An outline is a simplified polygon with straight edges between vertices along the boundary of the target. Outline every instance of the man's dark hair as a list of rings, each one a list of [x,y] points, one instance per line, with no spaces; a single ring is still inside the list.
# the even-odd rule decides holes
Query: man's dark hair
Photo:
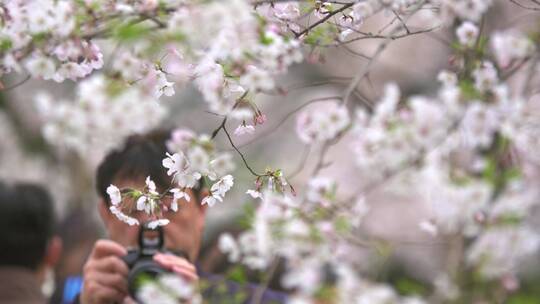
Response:
[[[0,182],[0,245],[2,249],[0,251],[0,266],[18,266],[36,270],[43,260],[49,240],[51,239],[55,230],[55,219],[53,203],[47,191],[37,185],[21,183],[9,186]]]
[[[167,151],[166,143],[171,137],[171,130],[159,130],[140,135],[133,135],[127,138],[124,145],[120,149],[114,150],[107,154],[97,169],[96,180],[96,187],[98,193],[109,206],[110,199],[106,191],[108,186],[119,179],[134,179],[150,177],[155,183],[158,189],[163,190],[168,188],[171,184],[172,177],[168,176],[167,171],[162,165],[162,161],[166,156]],[[195,198],[197,201],[200,195],[198,187],[193,187]]]
[[[107,204],[110,204],[110,199],[106,191],[107,187],[118,179],[126,179],[145,178],[149,175],[159,189],[166,189],[170,185],[171,177],[167,176],[166,170],[162,165],[162,161],[166,156],[167,149],[166,142],[170,137],[171,132],[168,130],[160,130],[140,135],[133,135],[127,138],[123,146],[119,149],[114,150],[107,154],[97,169],[96,180],[97,191]]]

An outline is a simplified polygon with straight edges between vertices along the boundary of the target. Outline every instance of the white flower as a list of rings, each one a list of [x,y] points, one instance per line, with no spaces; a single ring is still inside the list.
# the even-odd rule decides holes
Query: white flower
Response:
[[[442,1],[443,6],[442,9],[444,15],[458,16],[462,19],[470,20],[475,22],[480,20],[481,16],[488,10],[491,5],[493,1],[491,0],[454,0],[450,1]]]
[[[200,173],[196,172],[189,172],[191,173],[186,172],[186,173],[177,174],[177,178],[178,184],[181,188],[192,188],[196,185],[198,180],[202,177]]]
[[[314,292],[320,284],[322,277],[321,271],[318,268],[317,261],[309,260],[304,259],[287,272],[282,278],[281,282],[285,288],[297,288],[301,293],[310,294]]]
[[[160,97],[161,97],[161,95],[169,96],[169,97],[174,95],[175,94],[174,87],[174,83],[168,81],[164,73],[160,71],[156,71],[155,88],[154,96],[156,99]]]
[[[171,133],[171,138],[167,141],[166,146],[167,144],[167,149],[171,152],[176,152],[185,151],[189,147],[190,143],[194,140],[196,136],[194,132],[188,129],[176,129]]]
[[[461,23],[460,27],[457,28],[456,32],[458,39],[461,44],[465,46],[470,47],[474,46],[475,43],[478,36],[479,31],[477,26],[473,23],[468,21]]]
[[[348,126],[350,122],[350,118],[346,107],[338,104],[337,101],[334,103],[326,104],[325,106],[317,107],[303,111],[297,117],[296,132],[301,140],[306,143],[327,141],[334,138]]]
[[[230,190],[234,183],[234,179],[232,175],[227,175],[223,177],[218,181],[212,185],[211,190],[212,194],[215,196],[219,196],[223,197],[227,191],[228,192]]]
[[[234,134],[234,135],[239,136],[247,134],[253,134],[255,131],[255,129],[253,125],[242,123],[235,129]]]
[[[230,117],[238,121],[248,121],[252,119],[253,119],[254,115],[253,111],[251,109],[243,107],[244,108],[238,108],[231,111],[229,115],[230,115]]]
[[[53,60],[47,57],[43,56],[34,56],[26,61],[25,66],[28,71],[33,77],[40,78],[46,79],[44,80],[52,79],[56,71],[55,64]]]
[[[255,199],[258,198],[262,198],[262,194],[258,191],[249,189],[249,190],[246,191],[246,194],[250,195],[251,197]]]
[[[187,152],[188,157],[191,170],[194,171],[199,172],[203,175],[207,175],[209,171],[209,166],[210,158],[207,152],[203,148],[199,146],[195,146]]]
[[[193,284],[187,281],[182,277],[178,275],[174,274],[164,274],[159,276],[158,283],[163,287],[169,292],[173,294],[177,298],[188,300],[192,297],[194,292],[194,288]]]
[[[210,166],[211,170],[217,174],[217,176],[222,176],[228,173],[229,173],[235,169],[235,165],[233,161],[232,160],[232,155],[229,153],[222,153],[210,162]]]
[[[130,217],[123,213],[120,209],[113,205],[114,206],[110,206],[109,209],[118,219],[126,223],[130,226],[137,225],[139,225],[139,221],[137,219]]]
[[[55,13],[51,14],[51,7],[55,7],[49,0],[44,0],[42,6],[39,4],[29,5],[28,10],[28,26],[31,33],[37,34],[49,31],[53,28],[55,24],[54,14]]]
[[[292,219],[287,222],[283,228],[284,232],[287,236],[288,237],[305,238],[309,236],[310,232],[310,227],[303,221],[299,219]]]
[[[139,78],[142,78],[142,71],[143,61],[135,56],[132,52],[124,51],[119,52],[115,59],[112,63],[112,69],[120,73],[123,79],[130,81],[133,81]]]
[[[335,183],[331,179],[323,177],[317,177],[311,179],[308,184],[308,188],[306,191],[306,197],[309,201],[313,202],[317,202],[326,203],[326,197],[331,191],[335,187]]]
[[[179,172],[183,171],[187,165],[187,161],[183,153],[181,151],[172,155],[168,153],[167,154],[167,158],[163,159],[162,163],[163,167],[168,168],[167,175],[172,176],[170,175],[175,175]]]
[[[300,12],[298,3],[292,2],[288,2],[284,3],[275,3],[273,7],[272,6],[272,10],[275,16],[280,19],[287,20],[293,20],[299,17],[300,16]]]
[[[514,30],[509,30],[502,32],[495,32],[492,36],[490,42],[498,64],[503,68],[508,67],[513,60],[522,59],[534,52],[535,47],[532,41],[522,33]]]
[[[146,209],[146,202],[147,200],[146,196],[142,195],[137,200],[136,205],[136,209],[140,211],[142,211]]]
[[[374,120],[381,121],[385,119],[390,115],[391,115],[395,112],[401,96],[400,90],[397,84],[393,83],[387,83],[384,88],[384,92],[382,100],[378,103],[375,109]]]
[[[169,224],[170,221],[167,219],[157,219],[159,220],[154,220],[148,223],[147,224],[148,228],[153,229],[157,228],[159,226],[164,226],[168,224]]]
[[[207,196],[202,200],[201,205],[207,204],[207,205],[211,207],[217,203],[218,202],[222,202],[223,200],[223,198],[219,196],[210,195],[208,196]]]
[[[351,210],[355,216],[351,220],[351,224],[355,227],[359,227],[359,226],[364,218],[368,213],[370,211],[370,207],[366,202],[366,200],[364,196],[359,196],[356,200]]]
[[[157,191],[156,190],[156,186],[154,182],[150,179],[150,175],[149,177],[148,175],[145,181],[147,187],[149,192],[150,193],[154,195],[158,195]]]
[[[244,87],[254,92],[261,91],[271,91],[274,87],[274,81],[271,75],[268,71],[261,69],[251,65],[247,67],[247,72],[241,76],[240,80],[240,84]]]
[[[473,75],[475,82],[475,88],[482,92],[484,92],[490,89],[495,86],[498,82],[498,78],[496,69],[491,62],[484,61],[481,66],[473,71]]]
[[[120,144],[129,134],[140,134],[156,127],[165,115],[165,108],[146,95],[136,86],[127,87],[111,95],[109,84],[110,80],[101,74],[87,78],[77,84],[76,99],[68,101],[55,100],[54,105],[41,114],[45,124],[44,131],[47,142],[57,147],[74,151],[81,155],[91,155],[97,159],[110,149]]]
[[[371,286],[365,289],[356,299],[356,304],[370,304],[397,303],[397,297],[394,291],[390,287],[383,285],[379,285],[375,286]]]
[[[234,238],[229,233],[225,233],[220,236],[218,246],[221,252],[228,254],[228,258],[230,262],[234,263],[239,261],[240,255],[240,250]]]
[[[171,209],[176,212],[178,209],[178,200],[182,199],[183,197],[188,203],[190,200],[190,196],[185,192],[177,188],[173,188],[175,189],[171,189],[170,192],[173,193],[173,200],[171,204]]]
[[[116,206],[117,205],[122,201],[122,198],[120,190],[115,186],[111,184],[107,189],[107,193],[109,196],[112,204]]]
[[[446,70],[441,70],[443,71],[440,71],[437,77],[437,80],[441,82],[444,86],[449,87],[455,86],[457,83],[457,76],[456,74]]]
[[[523,258],[530,256],[537,252],[540,245],[540,239],[537,233],[527,227],[519,226],[510,226],[506,227],[496,227],[488,230],[475,240],[468,250],[466,259],[469,263],[480,267],[480,272],[486,279],[496,278],[509,273],[511,274],[516,272]]]
[[[419,223],[419,228],[434,237],[437,236],[438,232],[437,226],[431,221],[426,220]]]
[[[370,17],[378,11],[381,7],[380,2],[376,1],[362,1],[364,2],[359,2],[354,5],[353,7],[354,19],[354,23],[357,25],[361,25],[366,18]]]
[[[473,146],[488,147],[492,142],[494,133],[500,127],[500,118],[496,110],[491,106],[478,101],[473,101],[464,114],[462,124],[462,134],[466,144]]]

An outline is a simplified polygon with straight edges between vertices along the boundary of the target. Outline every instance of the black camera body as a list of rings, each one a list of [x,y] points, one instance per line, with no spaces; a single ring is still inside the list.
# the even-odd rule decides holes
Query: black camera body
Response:
[[[153,279],[162,274],[171,272],[161,266],[153,260],[153,256],[157,253],[167,253],[187,257],[182,253],[169,251],[164,248],[164,235],[162,227],[158,226],[156,229],[152,229],[143,224],[140,229],[138,238],[139,248],[128,250],[128,254],[122,258],[129,268],[128,279],[128,292],[133,299],[136,299],[137,292],[144,280]]]

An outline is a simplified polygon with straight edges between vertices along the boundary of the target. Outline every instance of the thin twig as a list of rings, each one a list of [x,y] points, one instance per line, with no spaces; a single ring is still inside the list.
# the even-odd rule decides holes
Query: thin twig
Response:
[[[311,145],[305,145],[300,162],[297,168],[285,178],[288,180],[290,180],[292,179],[301,172],[304,168],[311,150]]]
[[[222,121],[220,125],[212,132],[211,139],[214,139],[217,135],[221,129],[223,129],[227,120],[227,117],[225,117]]]
[[[333,16],[351,7],[356,3],[352,2],[342,6],[342,7],[338,9],[328,13],[325,17],[319,20],[307,28],[296,35],[297,38],[302,36],[307,33],[314,28],[321,24],[325,22]]]
[[[316,102],[329,101],[333,100],[340,99],[340,96],[327,96],[329,97],[325,97],[313,99],[299,106],[282,118],[280,122],[271,128],[262,133],[258,136],[243,144],[238,147],[242,148],[251,144],[267,136],[275,131],[287,120],[293,115],[300,110],[308,105]]]
[[[325,141],[320,151],[318,160],[315,166],[311,175],[312,176],[314,177],[317,176],[320,171],[321,170],[327,166],[328,165],[324,163],[324,159],[328,150],[332,145],[330,142],[331,141]]]
[[[28,81],[31,77],[30,75],[27,75],[24,79],[19,82],[7,87],[1,88],[0,87],[0,91],[8,91],[16,88],[22,85]]]
[[[348,87],[344,93],[343,102],[345,105],[348,101],[352,93],[355,89],[359,83],[369,71],[374,62],[378,59],[391,41],[394,40],[394,36],[401,28],[401,26],[395,28],[385,40],[385,41],[380,44],[375,52],[373,56],[371,56],[372,59],[366,63],[359,73],[355,76]],[[405,23],[421,8],[425,1],[420,1],[417,8],[403,21]]]
[[[255,176],[260,177],[264,176],[266,175],[256,173],[247,162],[246,159],[242,153],[237,147],[234,143],[225,125],[225,122],[222,123],[222,128],[226,135],[231,145],[234,149],[240,156],[243,162],[246,167],[250,172],[252,174]]]
[[[262,302],[264,293],[268,287],[274,275],[276,271],[279,264],[279,259],[274,257],[271,265],[267,273],[266,272],[267,275],[263,282],[258,287],[255,292],[254,298],[252,303],[257,304],[263,303]]]
[[[530,7],[523,5],[519,3],[515,0],[511,0],[509,1],[520,7],[524,9],[538,11],[540,11],[540,7]]]
[[[523,88],[522,95],[526,94],[530,89],[531,84],[534,77],[537,66],[538,63],[540,58],[539,54],[535,54],[530,64]]]

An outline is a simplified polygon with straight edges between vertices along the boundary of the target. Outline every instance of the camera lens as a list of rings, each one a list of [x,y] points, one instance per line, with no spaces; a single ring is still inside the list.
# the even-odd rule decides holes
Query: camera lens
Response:
[[[128,275],[128,291],[133,298],[137,293],[138,288],[139,289],[141,285],[150,280],[154,280],[158,275],[169,272],[151,259],[141,259],[136,262],[133,266]]]

